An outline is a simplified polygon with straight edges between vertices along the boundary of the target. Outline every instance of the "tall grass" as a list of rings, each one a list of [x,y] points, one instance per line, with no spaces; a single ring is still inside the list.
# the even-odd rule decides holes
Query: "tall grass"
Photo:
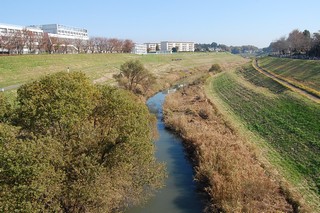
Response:
[[[194,85],[168,96],[164,104],[165,122],[167,126],[180,134],[184,139],[186,147],[190,152],[196,166],[196,178],[200,183],[204,184],[205,189],[211,199],[208,205],[207,212],[215,212],[219,211],[228,212],[291,212],[293,207],[289,205],[281,191],[280,187],[266,172],[257,160],[257,153],[254,148],[247,143],[245,139],[240,137],[235,129],[223,118],[214,105],[209,102],[205,95],[201,86]]]

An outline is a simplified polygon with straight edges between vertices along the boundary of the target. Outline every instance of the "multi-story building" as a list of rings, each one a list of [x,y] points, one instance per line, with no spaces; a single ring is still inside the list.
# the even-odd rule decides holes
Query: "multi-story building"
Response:
[[[155,43],[144,43],[148,46],[147,47],[148,52],[156,52],[161,50],[161,43],[157,43],[153,42]]]
[[[39,43],[44,36],[47,36],[50,43],[54,46],[64,47],[64,52],[77,52],[77,48],[73,44],[77,39],[84,40],[89,40],[88,33],[87,29],[66,26],[58,24],[37,25],[25,26],[21,26],[5,24],[0,24],[0,53],[38,53],[39,49],[35,48]],[[60,43],[58,44],[55,43],[57,39],[52,38],[58,38]],[[17,37],[24,38],[19,40],[13,38]]]
[[[178,52],[194,52],[194,42],[182,42],[166,41],[162,41],[161,44],[161,51],[164,52],[169,52],[174,50],[174,49]]]
[[[32,27],[36,27],[42,30],[46,33],[49,33],[50,36],[54,37],[72,39],[78,39],[87,40],[89,39],[87,30],[82,28],[72,27],[59,24],[45,24],[47,25],[42,25],[34,26]]]
[[[133,48],[132,53],[137,54],[147,54],[147,45],[145,44],[135,44]]]
[[[20,31],[26,30],[30,31],[36,34],[42,35],[43,33],[44,32],[40,29],[33,27],[25,27],[16,25],[4,24],[0,23],[0,35],[5,35],[12,34],[18,32],[22,32]]]

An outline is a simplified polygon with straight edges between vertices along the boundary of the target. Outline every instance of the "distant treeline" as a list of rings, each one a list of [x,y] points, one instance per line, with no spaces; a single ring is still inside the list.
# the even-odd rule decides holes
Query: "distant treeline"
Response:
[[[212,44],[200,44],[202,43],[195,44],[195,51],[198,52],[230,52],[234,54],[251,53],[256,53],[260,51],[259,48],[252,45],[234,46],[228,46],[224,44],[219,44],[215,42],[210,43]]]
[[[57,37],[51,36],[47,33],[38,33],[31,31],[27,29],[23,29],[11,33],[7,33],[0,35],[0,53],[12,54],[39,53],[65,53],[63,54],[72,53],[130,53],[134,45],[133,41],[129,39],[125,39],[98,37],[92,37],[88,40],[78,39],[59,38]]]
[[[284,36],[275,41],[270,43],[269,49],[274,55],[285,56],[292,56],[309,57],[307,58],[314,57],[320,57],[320,31],[311,35],[310,31],[306,30],[302,31],[296,29],[289,33],[288,37]]]

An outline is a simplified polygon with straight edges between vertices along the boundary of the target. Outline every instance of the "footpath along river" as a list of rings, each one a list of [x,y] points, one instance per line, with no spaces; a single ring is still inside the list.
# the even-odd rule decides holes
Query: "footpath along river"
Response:
[[[200,213],[203,211],[204,205],[201,200],[201,196],[196,191],[196,185],[193,179],[194,173],[191,164],[188,160],[184,151],[184,148],[182,144],[182,140],[174,134],[166,129],[163,121],[162,120],[162,107],[166,94],[162,92],[158,93],[147,101],[147,105],[152,113],[156,113],[158,121],[157,126],[158,124],[159,139],[155,142],[156,146],[156,157],[158,161],[167,163],[166,164],[168,176],[165,183],[165,187],[156,193],[154,197],[150,199],[146,205],[139,207],[135,207],[127,211],[127,213]]]

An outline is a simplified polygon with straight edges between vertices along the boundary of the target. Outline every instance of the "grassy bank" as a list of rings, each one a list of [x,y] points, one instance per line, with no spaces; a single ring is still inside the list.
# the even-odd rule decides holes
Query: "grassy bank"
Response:
[[[305,86],[320,92],[320,61],[315,61],[296,59],[279,58],[273,57],[266,57],[259,59],[259,66],[273,73],[289,80]]]
[[[258,72],[249,65],[235,72],[224,73],[212,79],[210,86],[210,92],[221,108],[226,108],[227,114],[232,121],[244,124],[246,131],[249,130],[262,139],[258,145],[264,150],[264,154],[271,163],[277,167],[286,178],[294,186],[293,191],[299,191],[309,203],[319,210],[320,184],[320,119],[320,106],[295,94],[276,82]]]
[[[242,62],[246,59],[226,53],[181,53],[177,54],[151,54],[145,55],[123,54],[94,54],[40,55],[5,56],[0,57],[0,88],[12,85],[21,84],[37,79],[47,74],[62,71],[67,71],[68,66],[70,71],[84,71],[88,77],[98,83],[113,82],[112,75],[118,72],[121,64],[131,59],[138,59],[151,71],[155,73],[158,77],[172,73],[182,72],[179,74],[182,75],[186,72],[190,72],[203,69],[208,69],[214,63],[220,63],[224,68],[236,63]],[[178,58],[182,60],[177,61],[171,60]]]

